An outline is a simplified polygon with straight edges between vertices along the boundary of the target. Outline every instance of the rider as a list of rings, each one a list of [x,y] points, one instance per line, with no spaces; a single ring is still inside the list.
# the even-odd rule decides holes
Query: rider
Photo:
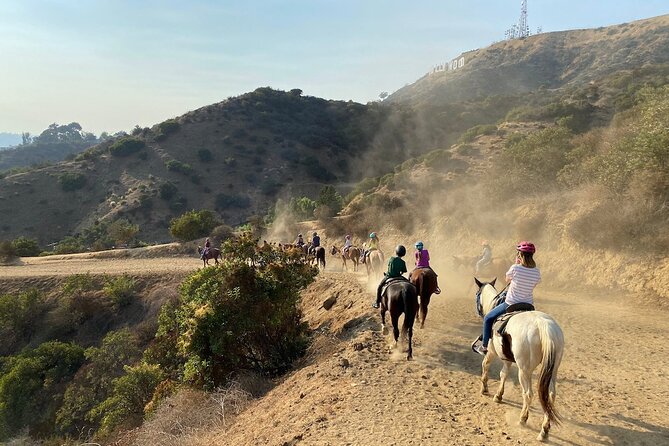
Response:
[[[483,248],[483,252],[481,258],[477,262],[475,268],[475,274],[479,274],[482,269],[491,262],[492,258],[492,251],[488,241],[484,240],[481,244]]]
[[[407,271],[406,263],[401,259],[406,253],[406,248],[402,245],[398,245],[395,250],[396,256],[390,257],[388,264],[388,269],[378,287],[377,292],[376,301],[372,305],[373,308],[379,308],[381,300],[382,287],[392,278],[404,277],[401,275]]]
[[[320,247],[320,236],[318,236],[317,232],[313,232],[312,236],[311,245],[311,251],[313,254],[316,250],[316,248]]]
[[[422,241],[415,242],[416,253],[415,251],[415,268],[429,268],[434,272],[429,263],[430,259],[429,253],[427,249],[424,249],[424,245]],[[438,285],[434,294],[440,294],[441,291]]]
[[[202,260],[206,258],[206,257],[209,252],[211,245],[210,239],[208,236],[205,241],[203,250],[202,251],[201,258]]]
[[[345,243],[342,250],[344,254],[347,254],[348,250],[352,247],[352,241],[350,233],[345,236]]]
[[[487,345],[492,333],[492,327],[496,318],[505,313],[509,306],[520,303],[524,303],[533,304],[533,290],[541,279],[541,275],[533,258],[536,249],[534,244],[528,241],[522,241],[517,246],[516,264],[512,265],[506,274],[506,281],[510,284],[506,293],[505,301],[487,313],[484,318],[483,332],[481,344],[474,349],[480,354],[485,355],[488,350]]]
[[[298,247],[302,248],[305,244],[303,237],[304,236],[300,233],[299,232],[297,239],[295,243]]]
[[[367,247],[363,252],[361,256],[361,263],[365,263],[367,255],[373,250],[378,250],[379,248],[379,239],[376,233],[372,231],[369,235],[370,240],[369,241]]]

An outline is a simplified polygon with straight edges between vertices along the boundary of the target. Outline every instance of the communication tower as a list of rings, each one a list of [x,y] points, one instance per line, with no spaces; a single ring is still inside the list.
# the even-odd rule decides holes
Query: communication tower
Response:
[[[527,17],[528,14],[527,9],[527,0],[521,0],[521,13],[518,25],[518,38],[525,38],[530,36],[530,32]]]

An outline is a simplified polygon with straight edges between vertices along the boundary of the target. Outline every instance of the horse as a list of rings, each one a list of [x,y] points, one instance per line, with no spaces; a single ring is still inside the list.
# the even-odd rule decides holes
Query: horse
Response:
[[[452,258],[453,265],[456,270],[460,270],[464,268],[468,271],[474,270],[476,263],[480,257],[478,256],[459,256],[453,255]]]
[[[404,318],[401,333],[403,339],[407,339],[408,345],[407,360],[412,360],[412,346],[413,326],[416,315],[418,311],[418,293],[415,286],[406,280],[397,280],[389,283],[382,297],[380,311],[382,322],[382,334],[387,335],[387,329],[385,323],[385,313],[389,310],[393,327],[394,346],[396,346],[399,338],[400,332],[398,327],[399,321],[399,316],[404,312]]]
[[[423,329],[428,310],[428,306],[430,302],[431,296],[438,289],[437,276],[435,272],[430,268],[415,268],[409,275],[409,280],[417,289],[420,296],[420,313],[419,311],[420,328]]]
[[[348,271],[347,264],[347,260],[351,260],[353,264],[353,268],[354,272],[357,271],[360,259],[360,255],[361,253],[359,248],[352,246],[347,250],[340,249],[334,244],[331,249],[331,254],[334,255],[340,253],[343,264],[342,268]]]
[[[197,251],[203,261],[203,266],[209,266],[208,259],[215,259],[215,264],[219,263],[220,258],[222,262],[222,256],[221,251],[217,248],[209,248],[209,249],[204,257],[202,257],[202,247],[198,246]]]
[[[498,356],[503,362],[503,367],[500,373],[500,386],[494,397],[495,402],[501,402],[508,373],[513,361],[518,366],[520,383],[523,396],[523,405],[520,416],[520,423],[525,424],[528,419],[532,396],[532,372],[541,363],[538,385],[538,394],[544,416],[538,440],[542,441],[547,438],[552,423],[559,424],[560,418],[555,406],[557,372],[563,356],[564,342],[563,332],[555,320],[547,314],[539,311],[526,311],[509,318],[503,337],[499,335],[495,329],[482,364],[481,394],[488,394],[488,372],[492,361]],[[477,294],[480,298],[482,317],[493,308],[493,302],[499,294],[494,286],[495,280],[489,283],[481,282],[475,278],[475,282],[479,289]]]
[[[498,277],[500,280],[505,277],[506,273],[509,268],[513,263],[513,261],[497,257],[494,257],[490,262],[482,267],[478,272],[474,271],[477,276],[492,280]],[[475,269],[476,263],[475,261],[472,269]]]
[[[383,267],[384,257],[382,252],[377,249],[368,252],[367,257],[365,260],[366,269],[368,277],[373,274],[375,276],[380,276],[383,271]]]
[[[314,262],[316,263],[319,268],[319,270],[324,270],[326,266],[326,251],[324,247],[320,246],[313,248],[314,258]]]

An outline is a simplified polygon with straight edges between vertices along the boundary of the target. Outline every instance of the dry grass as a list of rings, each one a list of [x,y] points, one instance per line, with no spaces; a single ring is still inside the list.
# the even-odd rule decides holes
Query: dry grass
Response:
[[[264,385],[261,380],[248,378],[234,381],[222,388],[210,393],[192,389],[183,389],[163,401],[153,416],[131,435],[135,438],[130,444],[138,446],[148,445],[175,446],[186,446],[200,444],[208,444],[205,438],[213,431],[219,432],[226,429],[235,417],[245,409],[253,399],[253,393],[262,391]]]

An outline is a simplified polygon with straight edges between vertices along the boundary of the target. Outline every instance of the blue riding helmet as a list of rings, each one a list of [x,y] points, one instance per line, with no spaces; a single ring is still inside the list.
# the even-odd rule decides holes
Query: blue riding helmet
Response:
[[[373,232],[369,234],[369,238],[376,238],[376,234],[377,233]]]
[[[415,248],[419,250],[422,250],[424,246],[423,242],[421,241],[419,241],[415,243]]]

